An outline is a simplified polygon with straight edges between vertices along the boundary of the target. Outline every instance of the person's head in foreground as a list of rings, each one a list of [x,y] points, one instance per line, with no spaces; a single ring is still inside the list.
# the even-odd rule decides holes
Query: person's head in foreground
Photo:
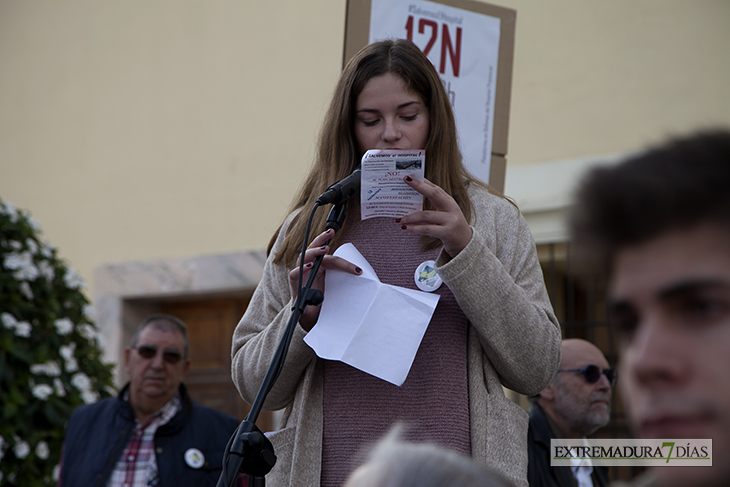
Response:
[[[584,438],[609,423],[612,387],[616,379],[615,371],[610,368],[607,360],[599,348],[586,340],[578,339],[567,339],[562,342],[560,367],[553,380],[537,397],[536,401],[555,423],[565,438]]]
[[[343,487],[513,487],[512,483],[487,467],[464,455],[431,443],[410,443],[398,439],[402,428],[396,425],[388,435],[377,443],[365,462],[351,474]]]
[[[570,225],[576,258],[590,269],[606,272],[608,277],[609,318],[619,334],[621,390],[633,430],[640,439],[712,439],[713,467],[652,467],[660,486],[730,485],[730,463],[724,461],[730,450],[730,132],[722,130],[702,133],[669,142],[637,155],[621,165],[593,170],[580,186]]]

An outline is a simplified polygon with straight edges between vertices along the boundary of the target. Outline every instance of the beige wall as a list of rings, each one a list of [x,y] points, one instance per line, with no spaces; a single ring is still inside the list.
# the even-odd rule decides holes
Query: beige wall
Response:
[[[257,0],[173,0],[102,2],[95,0],[0,0],[0,197],[32,212],[62,256],[91,283],[94,269],[102,264],[262,249],[286,212],[290,197],[311,162],[314,140],[341,64],[346,0],[271,1]],[[726,54],[730,39],[730,2],[723,0],[550,0],[506,0],[492,2],[517,9],[517,30],[508,167],[630,151],[670,133],[717,123],[730,124],[730,63]]]
[[[516,164],[567,159],[635,150],[646,143],[676,132],[710,124],[730,125],[730,65],[726,46],[730,45],[730,2],[723,0],[614,0],[610,1],[578,0],[541,1],[517,0],[508,3],[518,10],[515,68],[510,146],[511,162]]]
[[[108,2],[94,0],[0,0],[0,197],[29,210],[42,226],[46,236],[91,284],[93,269],[101,263],[263,248],[285,214],[291,196],[311,161],[313,142],[341,64],[345,2],[320,0],[280,2],[171,0]]]

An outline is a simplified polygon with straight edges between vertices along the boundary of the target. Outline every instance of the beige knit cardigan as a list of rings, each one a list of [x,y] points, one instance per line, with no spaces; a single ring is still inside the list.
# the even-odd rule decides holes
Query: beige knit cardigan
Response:
[[[527,487],[527,413],[504,395],[502,385],[525,395],[535,394],[548,385],[559,365],[561,337],[559,327],[548,298],[533,239],[525,221],[513,205],[475,185],[470,185],[469,193],[473,206],[473,237],[467,246],[452,260],[442,250],[437,261],[437,271],[453,293],[470,322],[468,338],[468,374],[472,456],[500,472],[519,486]],[[303,340],[306,333],[298,324],[282,371],[263,408],[272,410],[285,409],[280,430],[269,434],[278,458],[276,465],[266,478],[268,486],[319,486],[321,458],[323,392],[323,362]],[[274,254],[280,247],[292,215],[284,224],[265,266],[263,276],[244,315],[234,331],[232,347],[232,378],[244,400],[253,402],[289,319],[293,302],[289,286],[287,266],[271,262]]]

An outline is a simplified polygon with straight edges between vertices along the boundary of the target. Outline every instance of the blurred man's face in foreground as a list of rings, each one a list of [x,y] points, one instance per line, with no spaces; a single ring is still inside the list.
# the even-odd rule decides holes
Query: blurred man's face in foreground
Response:
[[[620,387],[634,432],[638,438],[673,439],[713,439],[713,467],[653,467],[661,486],[689,486],[730,485],[730,464],[727,460],[730,450],[730,230],[718,225],[704,224],[692,228],[664,234],[645,243],[624,248],[615,255],[609,292],[612,319],[621,337]]]

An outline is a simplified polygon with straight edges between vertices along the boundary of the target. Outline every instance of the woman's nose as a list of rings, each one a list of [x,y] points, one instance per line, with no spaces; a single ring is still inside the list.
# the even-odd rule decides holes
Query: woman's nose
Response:
[[[399,128],[396,122],[392,120],[386,120],[385,122],[382,136],[383,140],[388,141],[398,140],[400,137],[400,132]]]

